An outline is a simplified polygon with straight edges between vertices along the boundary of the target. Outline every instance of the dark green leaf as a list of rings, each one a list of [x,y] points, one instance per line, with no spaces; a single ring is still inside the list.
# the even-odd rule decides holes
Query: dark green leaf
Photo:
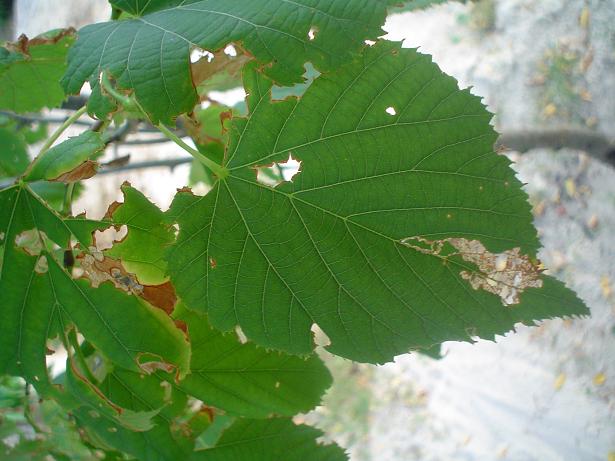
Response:
[[[137,19],[109,22],[87,26],[79,31],[79,38],[69,57],[69,67],[61,83],[69,94],[78,92],[86,80],[96,83],[101,72],[108,71],[116,78],[120,87],[134,91],[137,99],[155,123],[162,121],[167,122],[176,115],[191,111],[197,101],[197,94],[190,74],[189,55],[194,46],[217,52],[231,42],[239,43],[258,61],[262,70],[276,81],[285,85],[301,82],[307,60],[320,72],[339,66],[361,48],[365,39],[374,39],[382,33],[380,28],[386,17],[386,3],[379,0],[350,0],[343,2],[316,3],[310,0],[287,1],[283,0],[238,0],[231,2],[220,0],[183,1],[181,5],[160,10]],[[315,31],[315,38],[311,41],[308,34],[311,29]]]
[[[259,348],[250,343],[242,344],[234,333],[228,334],[221,334],[209,326],[206,318],[187,313],[181,318],[187,321],[192,347],[191,374],[178,384],[181,389],[209,405],[222,409],[231,414],[255,418],[266,417],[272,414],[291,416],[297,413],[306,412],[318,405],[322,396],[331,383],[331,377],[327,369],[319,358],[315,356],[301,358]]]
[[[2,295],[0,334],[0,372],[24,376],[30,382],[49,391],[45,357],[47,339],[65,331],[67,321],[74,323],[82,334],[112,360],[123,367],[137,371],[154,369],[159,365],[175,366],[181,374],[187,371],[189,363],[189,349],[185,339],[166,314],[135,297],[118,290],[107,282],[95,289],[84,279],[75,280],[55,258],[63,253],[55,248],[65,248],[73,235],[84,249],[90,247],[92,230],[102,228],[104,224],[81,218],[72,218],[63,220],[27,188],[15,186],[0,192],[0,235],[3,246],[3,261],[0,270],[0,291]]]
[[[348,459],[343,450],[336,445],[321,445],[316,441],[323,434],[319,430],[303,425],[295,425],[292,420],[279,418],[266,420],[239,420],[224,432],[221,438],[214,448],[196,451],[190,459],[194,461],[308,461],[344,461]]]
[[[190,308],[208,312],[210,323],[222,331],[240,325],[246,336],[260,345],[303,354],[313,349],[311,328],[316,322],[330,339],[329,351],[362,362],[385,362],[411,349],[424,349],[447,340],[469,340],[475,335],[486,338],[509,331],[517,321],[531,322],[546,317],[587,314],[586,306],[561,284],[541,274],[536,257],[538,243],[527,198],[506,157],[492,151],[496,134],[490,125],[491,115],[469,90],[459,90],[454,79],[444,74],[428,57],[385,41],[368,49],[362,60],[316,79],[301,99],[270,102],[271,82],[247,68],[246,75],[250,116],[233,120],[226,164],[231,173],[203,198],[182,192],[176,198],[169,214],[181,226],[177,246],[169,252],[169,272],[179,295]],[[291,155],[302,162],[301,172],[290,181],[272,188],[256,181],[254,167],[285,161]]]

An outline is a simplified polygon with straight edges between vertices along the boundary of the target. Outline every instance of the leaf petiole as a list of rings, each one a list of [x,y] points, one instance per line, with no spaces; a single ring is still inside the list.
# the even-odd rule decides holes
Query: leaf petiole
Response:
[[[53,145],[66,130],[73,124],[83,115],[87,112],[87,108],[88,107],[84,106],[78,110],[64,121],[60,127],[49,137],[41,149],[39,153],[36,158],[32,161],[24,173],[22,177],[27,177],[34,167],[43,156]]]
[[[221,180],[225,178],[229,175],[228,169],[213,161],[197,150],[190,146],[163,124],[162,123],[157,125],[157,127],[164,135],[183,149],[208,168]]]

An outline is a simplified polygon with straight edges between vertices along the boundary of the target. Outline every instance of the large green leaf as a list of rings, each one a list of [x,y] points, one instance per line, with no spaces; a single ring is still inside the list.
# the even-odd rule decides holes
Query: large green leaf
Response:
[[[175,366],[183,375],[189,367],[189,347],[182,334],[164,312],[152,307],[140,299],[116,289],[108,282],[95,289],[85,279],[74,279],[57,259],[73,236],[83,248],[89,248],[92,231],[105,226],[101,223],[81,218],[62,219],[26,187],[14,186],[0,192],[0,242],[3,246],[3,258],[0,270],[0,290],[2,294],[0,334],[0,372],[24,376],[29,381],[42,387],[48,384],[45,357],[47,339],[65,331],[69,323],[74,323],[82,334],[112,360],[125,368],[137,371],[154,369],[161,365]]]
[[[303,358],[265,350],[248,343],[242,344],[234,333],[223,334],[211,328],[206,319],[195,314],[186,314],[181,317],[187,321],[192,347],[191,374],[177,384],[179,388],[209,405],[222,409],[231,414],[254,418],[266,417],[272,414],[291,416],[297,413],[309,411],[319,403],[322,396],[331,383],[331,377],[327,369],[319,358],[315,356]]]
[[[51,108],[60,104],[66,96],[59,82],[66,69],[66,58],[68,50],[74,39],[73,30],[53,31],[30,40],[24,37],[19,41],[0,48],[0,89],[0,109],[7,109],[18,112],[37,111],[46,107]]]
[[[296,425],[289,419],[277,418],[266,420],[239,420],[225,431],[215,447],[205,450],[196,451],[190,459],[192,461],[305,461],[344,461],[348,459],[343,450],[337,445],[321,445],[316,441],[323,434],[319,430],[303,425]]]
[[[134,91],[137,99],[154,122],[167,121],[179,114],[190,111],[197,101],[197,95],[191,76],[189,55],[194,46],[217,52],[231,42],[238,43],[256,59],[265,73],[281,84],[301,83],[305,63],[310,61],[319,72],[331,69],[350,59],[366,39],[374,39],[382,34],[381,26],[385,20],[387,3],[380,0],[350,0],[342,2],[306,0],[236,0],[232,2],[224,0],[187,0],[180,4],[131,20],[114,21],[86,26],[80,30],[77,42],[69,54],[69,65],[62,83],[68,93],[77,93],[88,78],[96,85],[101,71],[108,71],[116,78],[120,87]],[[122,2],[126,8],[139,12],[144,9],[135,7],[143,3]],[[308,32],[314,30],[315,38],[311,41]]]
[[[490,124],[491,117],[478,98],[461,89],[425,55],[385,42],[367,48],[362,59],[333,73],[320,75],[301,98],[270,102],[271,82],[248,68],[245,75],[250,116],[233,120],[226,164],[231,173],[203,198],[180,191],[169,214],[180,226],[177,244],[169,253],[169,270],[178,294],[191,309],[206,311],[213,326],[226,331],[239,324],[247,337],[259,345],[305,354],[313,349],[311,327],[317,323],[330,339],[329,351],[358,361],[384,362],[411,349],[425,349],[447,340],[468,340],[475,335],[486,338],[509,331],[516,322],[587,313],[585,306],[562,284],[542,274],[535,257],[539,245],[526,196],[507,159],[492,150],[496,135]],[[290,156],[301,161],[301,172],[290,181],[273,188],[256,181],[254,167],[286,160]]]

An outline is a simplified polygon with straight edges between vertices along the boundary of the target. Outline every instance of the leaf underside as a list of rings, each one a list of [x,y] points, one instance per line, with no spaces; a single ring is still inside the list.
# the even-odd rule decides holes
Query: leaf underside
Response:
[[[192,309],[207,312],[212,325],[223,331],[239,325],[247,337],[262,346],[303,354],[313,350],[311,327],[316,323],[330,339],[329,351],[357,361],[383,363],[411,349],[424,349],[447,340],[470,340],[470,336],[489,338],[511,330],[516,323],[558,316],[586,314],[586,308],[564,285],[540,273],[534,263],[538,242],[527,197],[506,158],[492,151],[496,134],[490,125],[491,115],[469,90],[459,90],[454,79],[446,75],[425,55],[384,42],[367,49],[361,60],[316,79],[301,99],[291,98],[277,103],[270,100],[271,81],[249,68],[244,75],[250,116],[233,120],[225,164],[231,173],[203,198],[180,191],[168,215],[180,225],[178,241],[168,254],[169,271],[179,296]],[[481,245],[488,256],[521,254],[517,259],[534,271],[534,285],[521,290],[520,301],[506,308],[497,294],[471,285],[472,276],[486,286],[501,274],[485,274],[462,251],[442,253],[407,243],[413,239],[444,246],[450,241]],[[255,167],[285,160],[290,156],[302,162],[299,175],[275,188],[256,182]]]
[[[62,83],[68,94],[77,93],[88,79],[96,88],[101,71],[109,71],[117,80],[120,87],[134,91],[136,98],[154,122],[167,122],[179,114],[191,111],[197,101],[197,94],[191,77],[190,64],[190,51],[196,47],[216,52],[230,43],[238,44],[256,59],[266,74],[281,84],[288,85],[301,82],[305,63],[309,61],[320,71],[331,69],[350,59],[366,39],[375,39],[382,34],[381,26],[385,19],[387,3],[379,0],[351,0],[344,2],[320,2],[312,0],[239,0],[231,2],[223,0],[189,0],[180,2],[167,2],[175,5],[134,19],[89,25],[79,31],[77,42],[70,52],[68,68]],[[119,2],[134,12],[143,12],[136,2]],[[310,40],[309,30],[316,31],[314,40]]]

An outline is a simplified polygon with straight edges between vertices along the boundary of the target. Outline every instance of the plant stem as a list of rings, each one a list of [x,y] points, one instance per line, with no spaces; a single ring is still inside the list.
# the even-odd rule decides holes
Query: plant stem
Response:
[[[92,374],[87,364],[85,357],[84,357],[80,347],[75,329],[74,328],[69,331],[68,336],[68,340],[70,344],[73,348],[78,362],[82,370],[85,374],[87,379],[89,380],[91,384],[96,384],[97,380]]]
[[[63,204],[62,213],[65,216],[70,216],[72,212],[72,201],[74,192],[75,184],[71,182],[66,185],[64,200]]]
[[[86,113],[87,107],[85,106],[80,109],[74,113],[64,121],[60,127],[49,137],[41,149],[37,156],[30,164],[27,168],[23,175],[24,178],[31,172],[34,167],[43,156],[53,145],[66,130],[68,128],[79,119],[82,115]]]
[[[86,113],[87,107],[85,106],[80,109],[74,113],[64,121],[45,143],[41,149],[37,158],[38,159],[43,154],[50,149],[53,145],[64,132],[68,128],[82,116]],[[36,160],[32,163],[36,162]]]
[[[112,84],[107,73],[103,71],[101,78],[101,84],[104,89],[115,99],[123,105],[125,109],[129,108],[134,106],[133,100],[128,96],[122,94],[115,89]]]
[[[228,176],[229,172],[228,169],[220,165],[208,158],[200,152],[187,144],[167,127],[162,124],[156,125],[163,134],[182,148],[203,164],[215,174],[219,179],[223,179]]]

